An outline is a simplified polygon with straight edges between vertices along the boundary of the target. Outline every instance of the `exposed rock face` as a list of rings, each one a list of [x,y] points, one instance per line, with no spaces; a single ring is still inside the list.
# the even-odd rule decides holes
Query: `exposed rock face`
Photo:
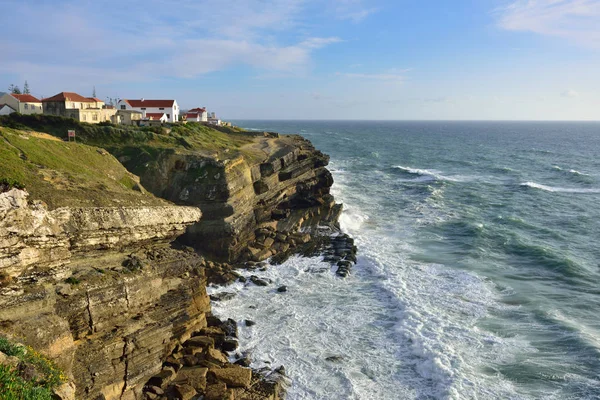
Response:
[[[159,243],[168,243],[185,231],[185,227],[201,219],[201,213],[197,208],[168,206],[156,207],[73,208],[60,208],[49,212],[42,202],[36,201],[28,205],[26,191],[13,189],[4,193],[0,193],[0,272],[9,275],[19,275],[31,265],[38,267],[52,267],[67,263],[74,254],[92,250],[121,249],[146,242]]]
[[[165,358],[180,343],[188,339],[192,333],[206,326],[206,314],[210,309],[210,301],[205,290],[204,261],[197,253],[170,248],[168,242],[182,232],[186,226],[199,220],[201,211],[192,207],[156,207],[91,209],[60,209],[49,212],[39,201],[28,206],[26,193],[17,189],[0,194],[0,273],[5,277],[0,292],[0,331],[22,338],[28,344],[55,360],[75,383],[77,399],[127,399],[140,398],[143,385],[149,377],[159,371]]]
[[[140,177],[143,185],[156,195],[183,205],[193,205],[202,209],[203,219],[188,229],[186,240],[195,247],[216,258],[231,261],[246,259],[263,260],[277,253],[284,252],[295,245],[309,239],[301,236],[289,237],[295,232],[313,229],[319,224],[336,224],[341,208],[329,193],[333,179],[326,167],[330,158],[314,148],[310,142],[299,136],[288,136],[274,137],[269,136],[257,138],[253,149],[260,149],[266,154],[262,158],[243,156],[222,161],[191,154],[164,153],[155,165],[148,168]]]

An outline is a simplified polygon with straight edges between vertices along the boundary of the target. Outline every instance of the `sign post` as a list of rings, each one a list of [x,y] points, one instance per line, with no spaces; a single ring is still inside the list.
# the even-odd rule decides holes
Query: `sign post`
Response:
[[[76,139],[75,130],[68,130],[68,141],[71,141],[71,138],[73,138],[73,141],[76,142]]]

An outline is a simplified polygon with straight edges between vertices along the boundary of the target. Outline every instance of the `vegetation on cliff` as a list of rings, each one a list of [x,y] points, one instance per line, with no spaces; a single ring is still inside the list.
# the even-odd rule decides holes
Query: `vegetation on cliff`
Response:
[[[23,130],[32,130],[46,133],[61,139],[66,139],[68,130],[76,130],[76,141],[87,144],[100,147],[126,155],[135,151],[145,153],[149,156],[154,156],[162,150],[169,149],[181,152],[192,152],[209,156],[219,155],[223,158],[232,158],[241,153],[251,156],[252,151],[247,151],[242,147],[253,142],[252,137],[239,128],[229,127],[213,127],[198,123],[194,123],[147,127],[116,125],[108,123],[94,124],[83,123],[71,119],[48,115],[25,115],[14,113],[7,116],[0,116],[0,126]]]
[[[30,347],[11,343],[7,338],[0,336],[0,362],[0,382],[0,388],[1,398],[7,400],[49,400],[53,398],[52,390],[67,380],[66,378],[54,363]]]
[[[36,132],[0,127],[0,188],[4,190],[14,187],[27,189],[33,199],[40,199],[46,202],[51,209],[63,206],[120,206],[134,204],[157,205],[166,203],[146,192],[139,184],[136,177],[125,169],[116,159],[105,150],[79,143],[61,141],[52,136]]]

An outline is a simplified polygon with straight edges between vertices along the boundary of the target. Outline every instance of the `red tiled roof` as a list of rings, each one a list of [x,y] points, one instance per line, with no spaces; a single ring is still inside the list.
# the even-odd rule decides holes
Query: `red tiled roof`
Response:
[[[149,118],[151,118],[155,120],[159,120],[166,114],[164,113],[146,113],[146,117]]]
[[[93,97],[89,97],[88,99],[95,102],[103,102],[103,100]]]
[[[196,108],[188,110],[188,113],[202,113],[206,112],[206,109],[204,108]]]
[[[42,99],[42,102],[55,102],[74,101],[78,102],[87,103],[95,102],[97,101],[90,98],[84,97],[76,93],[72,92],[61,92],[49,98]]]
[[[11,94],[11,96],[15,98],[20,102],[27,102],[40,103],[41,101],[35,97],[29,94]]]
[[[169,108],[174,106],[175,100],[138,100],[124,99],[123,101],[127,102],[130,106],[135,108],[148,107],[159,108],[163,107],[167,107]]]
[[[186,118],[198,118],[200,115],[197,113],[187,113],[186,116]]]

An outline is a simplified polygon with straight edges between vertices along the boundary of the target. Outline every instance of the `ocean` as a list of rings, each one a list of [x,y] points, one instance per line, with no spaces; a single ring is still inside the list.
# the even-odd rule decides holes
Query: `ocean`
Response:
[[[349,278],[341,279],[329,270],[318,273],[322,258],[293,258],[283,264],[255,274],[275,282],[267,288],[237,283],[227,289],[239,293],[232,300],[213,304],[215,314],[236,319],[240,326],[240,351],[250,354],[255,368],[284,366],[292,381],[288,399],[600,399],[600,162],[600,123],[550,122],[398,122],[313,121],[233,121],[243,128],[301,134],[332,158],[329,166],[335,181],[332,191],[337,201],[345,203],[340,227],[354,237],[359,250],[358,262]],[[288,292],[279,294],[275,289],[286,284]],[[245,326],[246,319],[256,322],[255,326]]]

